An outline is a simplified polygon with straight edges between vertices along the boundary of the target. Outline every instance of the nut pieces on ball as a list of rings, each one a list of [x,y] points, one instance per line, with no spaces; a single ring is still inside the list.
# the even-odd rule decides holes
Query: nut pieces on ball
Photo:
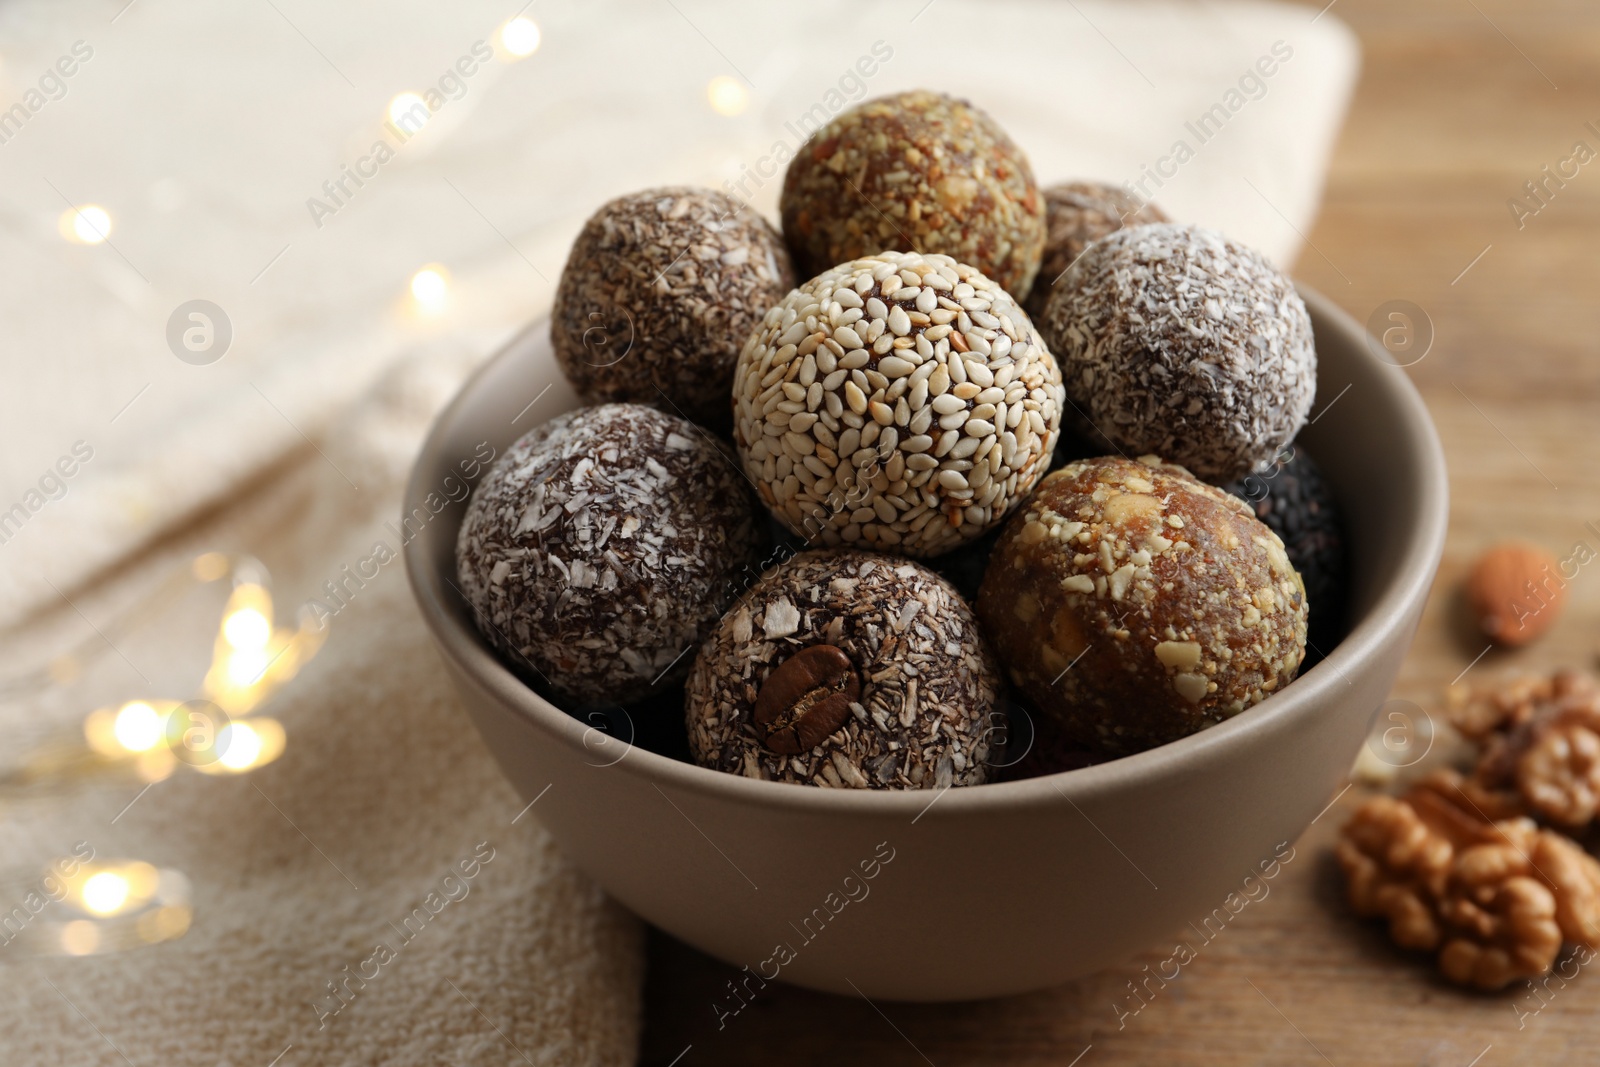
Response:
[[[804,552],[769,570],[721,621],[700,649],[687,684],[686,715],[691,753],[700,765],[759,779],[823,786],[874,789],[943,788],[989,780],[992,742],[1004,737],[1000,671],[979,632],[972,612],[948,583],[916,562],[848,549]]]

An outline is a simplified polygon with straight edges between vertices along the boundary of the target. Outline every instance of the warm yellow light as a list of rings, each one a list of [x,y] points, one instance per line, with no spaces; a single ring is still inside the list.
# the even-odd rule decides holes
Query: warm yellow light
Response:
[[[429,265],[416,272],[412,277],[410,283],[410,292],[417,305],[425,311],[436,311],[442,307],[447,299],[449,286],[448,273],[441,265]]]
[[[153,782],[165,780],[176,769],[177,761],[170,747],[162,746],[140,754],[137,758],[134,765],[136,773],[142,781]]]
[[[128,901],[130,885],[127,879],[122,874],[112,871],[102,871],[91,876],[84,882],[81,892],[84,908],[97,915],[110,915],[118,911]]]
[[[129,752],[144,752],[153,748],[162,740],[163,719],[147,702],[135,701],[123,705],[116,715],[113,728],[116,741]]]
[[[90,920],[75,920],[65,924],[60,931],[61,948],[67,953],[74,956],[82,956],[94,953],[100,944],[100,930],[97,924]]]
[[[241,688],[251,686],[259,680],[270,664],[270,657],[265,649],[254,649],[235,649],[228,657],[227,668],[227,676],[229,684]]]
[[[722,115],[731,117],[744,112],[748,102],[748,95],[744,86],[731,76],[721,75],[711,79],[707,86],[707,98],[713,110]]]
[[[426,124],[431,115],[425,100],[418,93],[408,91],[396,95],[389,103],[387,113],[389,122],[405,133],[413,133]]]
[[[230,770],[243,770],[253,765],[262,752],[262,740],[246,721],[236,721],[223,728],[218,743],[219,761]]]
[[[195,769],[208,774],[234,774],[249,771],[272,762],[281,756],[286,746],[286,731],[276,719],[257,717],[247,720],[233,720],[219,732],[215,748],[218,757],[214,762],[194,764]]]
[[[59,228],[65,238],[76,243],[97,244],[107,240],[111,231],[111,217],[104,208],[92,203],[66,209],[60,217]]]
[[[531,18],[520,16],[509,21],[500,30],[500,41],[507,53],[516,58],[524,58],[534,53],[540,45],[542,37],[539,27]]]
[[[224,619],[223,632],[226,641],[236,649],[261,649],[267,645],[272,635],[272,623],[259,611],[253,608],[246,608],[231,613]]]

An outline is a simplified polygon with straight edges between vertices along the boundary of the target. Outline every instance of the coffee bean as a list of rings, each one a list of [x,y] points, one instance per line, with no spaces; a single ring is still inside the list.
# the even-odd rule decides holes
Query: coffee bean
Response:
[[[781,663],[763,683],[758,694],[753,713],[754,722],[768,748],[779,754],[794,755],[811,750],[844,725],[850,714],[850,706],[860,695],[860,679],[848,655],[836,646],[823,644],[805,648]]]

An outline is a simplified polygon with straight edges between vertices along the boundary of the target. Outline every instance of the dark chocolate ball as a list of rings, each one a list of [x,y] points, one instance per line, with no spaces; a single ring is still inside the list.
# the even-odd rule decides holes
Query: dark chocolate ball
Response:
[[[498,459],[473,492],[457,541],[457,577],[482,634],[526,679],[565,700],[584,706],[638,699],[682,679],[697,645],[740,590],[745,569],[759,561],[764,543],[756,505],[745,478],[701,430],[684,419],[636,404],[611,404],[564,414],[522,436]]]
[[[1310,613],[1310,643],[1315,654],[1327,654],[1342,636],[1346,578],[1346,564],[1340,512],[1324,476],[1304,448],[1297,443],[1284,450],[1271,465],[1223,487],[1250,505],[1259,519],[1280,536],[1288,556],[1304,582]]]

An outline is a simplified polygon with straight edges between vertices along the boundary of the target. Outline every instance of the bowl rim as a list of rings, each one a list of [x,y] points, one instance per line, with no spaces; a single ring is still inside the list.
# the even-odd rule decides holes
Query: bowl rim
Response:
[[[892,791],[835,789],[751,779],[685,762],[629,744],[616,762],[595,764],[675,792],[787,813],[919,818],[938,804],[942,819],[1092,799],[1201,766],[1221,749],[1249,738],[1285,730],[1335,699],[1336,691],[1392,642],[1405,639],[1411,607],[1428,595],[1443,548],[1448,517],[1448,489],[1446,461],[1431,415],[1408,374],[1372,353],[1368,335],[1347,313],[1315,290],[1298,287],[1315,318],[1380,367],[1393,398],[1407,413],[1402,423],[1419,476],[1415,505],[1419,520],[1408,530],[1394,578],[1326,657],[1284,689],[1224,722],[1158,747],[1091,766],[1016,780],[941,790]],[[443,604],[454,585],[430,564],[427,548],[442,532],[432,524],[402,548],[415,600],[442,654],[498,701],[541,732],[549,742],[567,746],[574,755],[595,754],[591,734],[612,739],[540,696],[502,663],[476,633]],[[548,320],[540,317],[475,370],[433,422],[413,466],[401,507],[421,499],[446,426],[452,425],[477,392],[478,382]]]

